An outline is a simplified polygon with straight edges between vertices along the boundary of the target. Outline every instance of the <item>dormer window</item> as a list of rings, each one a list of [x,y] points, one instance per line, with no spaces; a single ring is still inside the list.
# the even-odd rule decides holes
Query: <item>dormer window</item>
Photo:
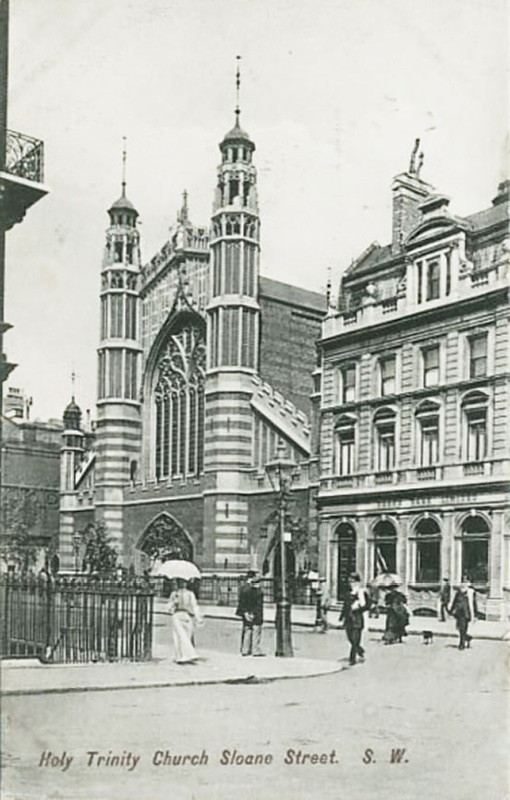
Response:
[[[439,260],[435,260],[426,262],[426,299],[431,300],[438,299],[440,295],[440,267]]]
[[[452,273],[451,251],[444,251],[428,258],[423,258],[415,262],[414,267],[415,271],[416,301],[419,304],[436,300],[451,294],[454,277]]]

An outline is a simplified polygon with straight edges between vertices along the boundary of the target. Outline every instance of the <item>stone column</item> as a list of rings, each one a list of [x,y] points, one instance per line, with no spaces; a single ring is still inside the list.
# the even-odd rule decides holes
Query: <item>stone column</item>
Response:
[[[396,555],[396,572],[403,580],[406,587],[411,577],[410,566],[407,562],[409,549],[407,540],[410,527],[410,518],[406,515],[402,515],[398,517],[397,530]]]
[[[489,546],[489,596],[487,602],[487,619],[501,619],[503,615],[503,548],[504,526],[504,511],[493,511],[491,531]]]
[[[355,523],[355,527],[357,535],[356,544],[356,569],[360,574],[361,579],[364,584],[371,577],[367,569],[367,559],[368,541],[369,523],[367,518],[363,517],[357,519]]]
[[[455,523],[453,510],[449,510],[444,513],[442,525],[441,540],[441,571],[440,580],[444,577],[448,577],[452,585],[455,579],[454,560],[454,541]]]

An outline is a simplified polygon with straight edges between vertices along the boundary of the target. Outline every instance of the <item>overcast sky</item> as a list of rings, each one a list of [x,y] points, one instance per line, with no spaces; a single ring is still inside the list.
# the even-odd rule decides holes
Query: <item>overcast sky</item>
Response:
[[[140,213],[143,258],[146,262],[165,241],[185,187],[189,192],[190,217],[195,223],[209,224],[219,154],[218,143],[235,120],[235,55],[242,54],[241,123],[255,141],[262,230],[261,274],[323,291],[329,265],[336,285],[342,271],[371,241],[390,241],[391,177],[407,168],[414,139],[419,136],[426,156],[422,177],[451,198],[453,212],[463,215],[488,207],[508,169],[508,3],[504,0],[14,0],[11,4],[9,127],[45,141],[46,181],[51,190],[7,236],[6,319],[15,327],[5,336],[4,351],[19,365],[9,381],[34,397],[32,417],[59,417],[70,397],[72,369],[77,372],[76,397],[83,409],[95,410],[99,275],[108,207],[120,195],[122,135],[128,138],[128,195]]]

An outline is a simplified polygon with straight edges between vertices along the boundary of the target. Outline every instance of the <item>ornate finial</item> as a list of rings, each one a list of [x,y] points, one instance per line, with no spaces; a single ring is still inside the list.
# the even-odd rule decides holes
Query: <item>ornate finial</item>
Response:
[[[414,147],[411,156],[409,166],[409,174],[416,174],[416,165],[415,167],[416,157],[420,144],[420,140],[418,137],[415,141]]]
[[[236,77],[236,107],[235,111],[236,119],[236,125],[239,126],[240,108],[240,66],[241,56],[237,54],[236,58],[237,62]]]
[[[327,273],[326,294],[327,306],[329,309],[330,305],[332,285],[331,272],[331,268],[329,265],[327,268]]]
[[[126,138],[124,135],[123,140],[123,144],[122,167],[122,195],[125,196],[126,182],[126,160],[127,156],[126,149]]]
[[[184,190],[182,195],[183,199],[181,209],[177,217],[179,223],[184,224],[188,223],[189,219],[188,214],[188,194],[187,190]]]
[[[75,399],[75,386],[76,374],[74,370],[74,368],[71,374],[72,394],[72,400],[74,403]]]

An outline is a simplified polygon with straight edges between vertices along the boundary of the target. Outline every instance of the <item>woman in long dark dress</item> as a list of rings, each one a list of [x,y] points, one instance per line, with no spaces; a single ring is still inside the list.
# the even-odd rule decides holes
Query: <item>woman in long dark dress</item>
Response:
[[[407,635],[406,628],[409,622],[409,614],[406,605],[406,596],[398,590],[396,586],[392,586],[386,595],[385,602],[387,610],[386,623],[386,628],[383,637],[385,644],[401,643],[403,637]]]

